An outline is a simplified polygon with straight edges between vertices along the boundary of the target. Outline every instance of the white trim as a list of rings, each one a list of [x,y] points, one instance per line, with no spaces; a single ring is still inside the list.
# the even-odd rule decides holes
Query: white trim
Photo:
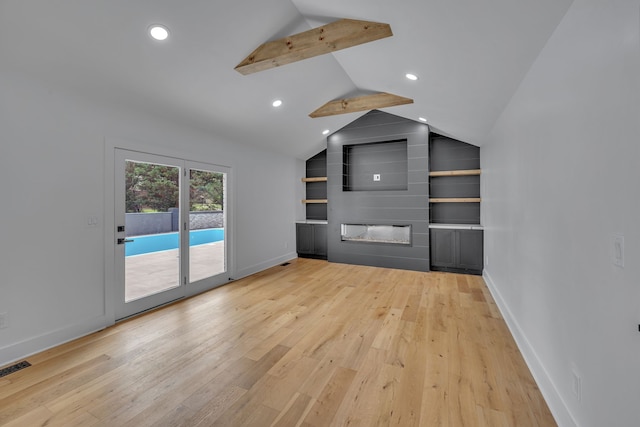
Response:
[[[522,355],[557,423],[561,427],[577,427],[578,425],[561,396],[557,388],[536,353],[499,291],[486,268],[483,270],[483,277],[491,294],[497,305]]]
[[[110,139],[104,138],[104,159],[105,163],[104,176],[104,210],[103,214],[104,234],[104,309],[106,321],[105,327],[115,324],[115,283],[116,279],[115,270],[114,242],[113,240],[115,225],[115,208],[114,204],[115,200],[115,146]]]
[[[236,272],[236,276],[232,276],[234,280],[249,276],[275,266],[291,260],[297,258],[297,252],[291,252],[279,257],[273,258],[269,260],[243,269]]]
[[[108,319],[104,316],[99,316],[68,326],[14,343],[4,347],[0,347],[0,366],[7,365],[27,358],[32,355],[39,353],[106,328],[109,324]]]

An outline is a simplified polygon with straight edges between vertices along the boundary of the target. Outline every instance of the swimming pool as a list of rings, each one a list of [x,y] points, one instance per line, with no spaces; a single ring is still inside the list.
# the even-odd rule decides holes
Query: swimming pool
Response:
[[[179,235],[178,231],[171,233],[166,233],[140,236],[128,237],[127,240],[133,240],[126,243],[125,250],[125,256],[131,256],[179,248],[178,247]],[[205,244],[224,240],[224,228],[209,228],[211,229],[193,230],[189,232],[189,236],[190,246]]]

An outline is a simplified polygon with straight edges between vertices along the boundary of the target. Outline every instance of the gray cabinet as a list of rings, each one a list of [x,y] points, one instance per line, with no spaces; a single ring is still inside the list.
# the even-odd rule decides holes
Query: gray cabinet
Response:
[[[483,230],[449,229],[430,229],[431,265],[432,270],[446,271],[473,274],[482,274],[483,264]]]
[[[483,267],[483,230],[456,230],[457,232],[456,248],[457,262],[457,268],[477,272],[481,274]]]
[[[296,249],[299,257],[303,257],[323,259],[327,258],[327,224],[318,224],[296,223]]]
[[[455,251],[456,247],[455,243],[456,237],[456,230],[448,229],[430,229],[430,256],[432,269],[434,267],[439,267],[456,268],[456,260]]]

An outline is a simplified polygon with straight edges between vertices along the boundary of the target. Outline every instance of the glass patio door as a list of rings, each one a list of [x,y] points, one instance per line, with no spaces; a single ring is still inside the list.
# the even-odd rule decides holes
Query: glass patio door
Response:
[[[227,278],[227,262],[226,215],[228,211],[227,194],[227,182],[228,168],[193,162],[186,162],[189,194],[188,209],[189,220],[187,224],[188,234],[188,283],[220,281]]]
[[[185,239],[180,226],[181,220],[181,194],[183,162],[177,159],[123,150],[116,150],[115,164],[116,277],[118,284],[116,291],[116,318],[120,319],[166,303],[185,296],[181,242]]]
[[[227,267],[228,242],[227,229],[227,186],[228,168],[121,149],[115,149],[115,231],[116,319],[121,319],[169,302],[212,288],[228,280]]]

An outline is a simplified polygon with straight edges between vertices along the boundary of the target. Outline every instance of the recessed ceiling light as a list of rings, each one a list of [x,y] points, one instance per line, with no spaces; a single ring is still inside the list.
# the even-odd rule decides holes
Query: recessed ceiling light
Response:
[[[272,105],[274,106],[272,107],[280,107],[282,104],[282,100],[276,99],[278,100],[273,101]]]
[[[419,120],[423,122],[427,122],[427,119],[423,117],[419,117]]]
[[[169,31],[168,30],[165,26],[157,24],[150,26],[149,29],[149,33],[152,38],[158,41],[163,41],[167,39],[169,35]]]
[[[323,131],[322,134],[325,135],[329,134],[331,132],[329,131],[331,130],[327,129]]]
[[[408,73],[404,76],[408,79],[414,81],[418,80],[418,76],[415,76],[417,75],[410,73]]]

